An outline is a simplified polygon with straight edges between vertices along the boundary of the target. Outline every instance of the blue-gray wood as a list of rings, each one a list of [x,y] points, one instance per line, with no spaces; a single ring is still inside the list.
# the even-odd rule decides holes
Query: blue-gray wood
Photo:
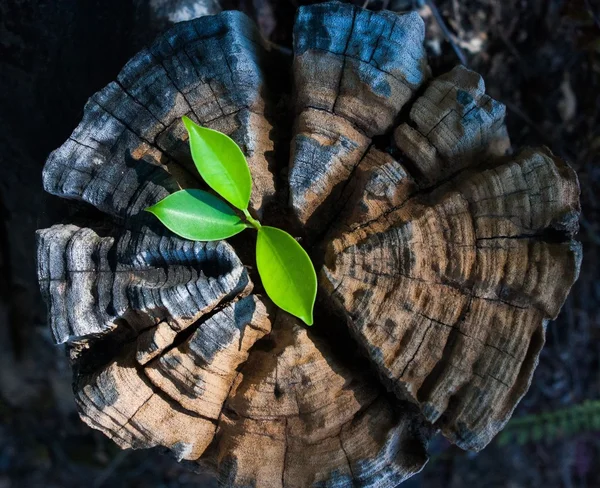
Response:
[[[44,186],[47,191],[58,196],[82,200],[111,215],[127,219],[160,200],[179,186],[199,186],[189,153],[186,132],[180,117],[186,115],[204,126],[227,133],[240,144],[246,154],[253,174],[254,186],[252,205],[259,213],[274,194],[274,178],[271,171],[274,143],[270,137],[275,102],[269,96],[267,76],[273,75],[269,68],[268,47],[260,37],[254,24],[240,12],[226,12],[177,25],[157,40],[153,46],[142,51],[127,63],[115,81],[93,96],[86,106],[83,119],[66,143],[51,154],[44,170]]]
[[[396,144],[413,164],[413,171],[422,187],[430,186],[446,178],[452,174],[470,165],[474,165],[494,155],[502,156],[509,147],[508,139],[504,125],[505,107],[485,93],[485,84],[480,75],[461,66],[457,66],[449,72],[438,77],[428,86],[423,96],[416,100],[411,108],[408,121],[396,128],[394,135]]]
[[[301,222],[317,233],[327,227],[340,205],[339,198],[345,184],[369,148],[372,137],[389,131],[397,115],[429,75],[424,45],[424,23],[416,12],[400,15],[387,11],[375,13],[348,4],[329,3],[299,9],[294,32],[294,79],[296,90],[296,128],[290,163],[290,204]]]
[[[182,330],[225,300],[243,293],[250,285],[248,273],[232,248],[225,242],[192,242],[174,236],[165,230],[158,234],[146,226],[135,232],[109,229],[95,229],[68,224],[55,226],[38,232],[38,251],[46,254],[38,256],[40,284],[43,296],[48,304],[50,323],[56,343],[63,343],[110,331],[121,317],[135,330],[140,331],[164,320],[176,331]]]

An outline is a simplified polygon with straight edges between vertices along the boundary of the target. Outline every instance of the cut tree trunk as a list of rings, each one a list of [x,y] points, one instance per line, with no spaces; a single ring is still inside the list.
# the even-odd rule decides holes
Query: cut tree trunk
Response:
[[[373,13],[347,4],[329,3],[301,8],[296,19],[293,56],[287,56],[261,38],[256,27],[245,15],[233,11],[178,24],[130,61],[113,83],[89,99],[82,121],[67,142],[48,157],[43,176],[47,192],[81,202],[74,221],[38,231],[38,275],[55,341],[68,344],[74,375],[74,391],[81,418],[125,448],[167,447],[179,459],[213,471],[223,486],[395,486],[424,467],[428,438],[438,431],[463,449],[481,450],[506,423],[530,384],[549,320],[556,317],[578,273],[582,250],[573,238],[578,226],[579,192],[576,174],[547,149],[526,149],[512,156],[504,122],[504,106],[487,96],[481,76],[460,66],[432,80],[423,47],[424,27],[418,14]],[[286,227],[300,237],[320,271],[315,326],[309,329],[271,304],[253,270],[254,238],[249,230],[229,242],[195,243],[174,236],[143,210],[181,187],[202,187],[190,157],[182,115],[233,137],[246,153],[253,177],[252,210],[266,222]]]

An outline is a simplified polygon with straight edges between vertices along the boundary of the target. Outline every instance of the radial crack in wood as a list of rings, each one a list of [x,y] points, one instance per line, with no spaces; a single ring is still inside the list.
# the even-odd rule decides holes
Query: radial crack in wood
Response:
[[[92,427],[103,432],[123,448],[146,448],[161,446],[169,448],[179,460],[193,460],[198,459],[212,439],[216,427],[214,421],[200,417],[179,407],[176,403],[154,388],[136,365],[133,350],[124,356],[114,360],[91,376],[80,377],[74,386],[77,405],[81,413],[82,420]]]
[[[129,325],[139,331],[163,320],[174,331],[182,330],[225,300],[249,293],[251,285],[247,272],[229,245],[224,242],[209,243],[193,242],[174,237],[154,234],[148,227],[137,232],[127,231],[115,232],[105,235],[101,231],[71,225],[58,225],[38,232],[38,275],[42,294],[48,306],[49,321],[56,342],[60,343],[114,330],[119,319],[126,320]]]
[[[449,72],[433,80],[427,87],[423,95],[416,100],[410,111],[410,120],[400,125],[394,132],[395,143],[403,153],[413,164],[414,176],[421,186],[431,186],[467,166],[487,159],[492,156],[502,156],[509,149],[510,145],[504,124],[505,107],[485,94],[485,85],[480,75],[461,66],[457,66]]]
[[[273,127],[277,91],[272,87],[275,68],[268,43],[263,40],[254,24],[244,15],[238,12],[226,12],[221,15],[204,17],[189,23],[179,23],[156,42],[149,50],[190,106],[195,120],[202,125],[228,134],[239,144],[246,155],[253,175],[252,206],[260,215],[266,204],[274,197],[275,187],[273,172],[275,168],[273,136],[277,137],[277,129]],[[189,158],[187,137],[179,118],[172,122],[164,133],[159,136],[159,143],[170,148],[182,159]],[[149,85],[142,79],[143,86]]]
[[[272,68],[267,43],[261,39],[256,26],[240,12],[227,12],[178,24],[161,37],[148,49],[142,51],[128,62],[115,81],[93,96],[86,106],[83,120],[66,143],[51,154],[44,170],[44,188],[55,195],[83,200],[110,214],[125,218],[135,215],[179,188],[198,185],[198,177],[190,156],[187,133],[180,118],[185,114],[204,126],[227,133],[240,144],[247,157],[253,176],[253,191],[251,204],[259,214],[274,195],[274,141],[270,138],[277,133],[272,124],[276,103],[269,87]]]
[[[249,347],[271,330],[271,323],[264,303],[254,296],[230,304],[203,322],[189,339],[164,353],[145,365],[144,372],[151,382],[185,408],[209,418],[217,419],[237,373],[236,368],[247,360]]]
[[[543,340],[546,321],[556,317],[577,274],[581,258],[580,245],[570,239],[576,230],[579,192],[576,176],[568,166],[547,151],[526,150],[515,159],[481,172],[458,176],[429,193],[415,192],[411,198],[366,222],[343,222],[329,243],[320,282],[347,316],[351,327],[393,392],[420,405],[427,419],[438,424],[449,439],[466,449],[482,449],[503,426],[529,385]],[[363,185],[363,199],[351,205],[370,210],[371,192],[369,185]],[[372,167],[369,182],[388,174],[389,159],[379,167]],[[400,173],[402,180],[410,187],[410,179]],[[353,219],[358,213],[353,211],[346,214]]]
[[[354,171],[352,179],[348,182],[340,199],[343,205],[334,224],[334,228],[349,226],[344,230],[354,229],[367,224],[389,213],[391,209],[399,208],[413,195],[418,191],[419,187],[403,165],[391,155],[376,148],[371,147]]]
[[[309,230],[317,233],[327,225],[344,184],[369,147],[370,139],[387,131],[392,125],[397,115],[429,74],[423,43],[424,35],[424,23],[415,12],[401,16],[388,11],[373,13],[341,2],[299,8],[294,31],[294,78],[296,90],[296,126],[291,149],[290,174],[290,204],[301,223],[309,226]]]
[[[270,335],[256,344],[248,361],[243,366],[224,408],[214,444],[208,452],[207,463],[218,472],[220,482],[226,486],[246,486],[255,482],[257,486],[279,487],[322,486],[370,486],[393,487],[422,468],[427,459],[424,445],[431,431],[410,404],[393,401],[368,374],[350,369],[339,362],[326,345],[308,333],[298,320],[284,313],[279,313]]]
[[[160,446],[168,447],[179,460],[197,460],[212,441],[222,406],[232,386],[238,365],[245,361],[252,345],[271,330],[271,322],[265,304],[254,295],[225,306],[207,318],[201,318],[193,334],[178,344],[176,339],[153,360],[142,366],[136,360],[136,352],[146,345],[143,334],[127,342],[120,341],[120,348],[114,348],[112,353],[116,358],[88,373],[89,355],[95,354],[111,333],[100,339],[95,338],[86,343],[79,342],[72,344],[71,355],[74,366],[80,373],[74,385],[75,396],[83,420],[91,426],[102,431],[124,448],[145,448]]]

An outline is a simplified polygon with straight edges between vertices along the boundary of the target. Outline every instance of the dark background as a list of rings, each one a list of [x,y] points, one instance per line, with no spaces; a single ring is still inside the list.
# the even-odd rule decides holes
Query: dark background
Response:
[[[174,21],[229,7],[243,10],[256,19],[267,38],[289,48],[294,14],[299,0],[0,0],[0,488],[73,487],[168,487],[215,486],[208,476],[191,473],[159,451],[120,451],[109,439],[85,426],[77,417],[70,389],[70,373],[63,349],[52,344],[35,278],[34,230],[58,222],[66,210],[65,203],[42,193],[41,170],[48,153],[63,143],[80,120],[86,98],[112,80],[128,59]],[[468,66],[483,75],[490,95],[508,105],[507,123],[514,147],[545,144],[572,164],[580,177],[582,206],[580,239],[585,249],[581,275],[556,322],[549,323],[547,342],[530,390],[515,412],[514,419],[537,414],[541,426],[533,433],[512,421],[507,444],[495,441],[480,454],[465,453],[437,438],[431,443],[432,459],[427,467],[404,486],[416,487],[600,487],[600,428],[578,422],[577,404],[600,398],[600,282],[597,278],[600,220],[598,215],[600,192],[600,3],[596,0],[367,0],[368,8],[399,10],[418,8],[427,23],[427,45],[434,74],[439,74],[460,61],[454,49],[459,47]],[[556,428],[542,413],[574,412]],[[431,9],[438,10],[452,38],[449,43]],[[555,434],[546,440],[543,432],[552,430]],[[600,419],[600,402],[595,408]]]

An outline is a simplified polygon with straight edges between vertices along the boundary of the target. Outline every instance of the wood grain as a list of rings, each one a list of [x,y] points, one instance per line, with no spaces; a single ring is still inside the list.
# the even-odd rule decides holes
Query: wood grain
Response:
[[[271,333],[266,341],[256,349],[242,368],[223,410],[214,447],[219,479],[225,486],[244,486],[255,482],[259,486],[318,486],[325,483],[329,486],[396,486],[411,475],[419,471],[428,458],[423,445],[429,430],[410,404],[399,404],[388,396],[370,375],[345,366],[336,360],[327,346],[300,325],[300,321],[284,313],[278,313]],[[260,463],[256,462],[257,445],[265,454]]]
[[[518,156],[481,171],[461,173],[430,192],[413,190],[413,195],[392,207],[393,199],[386,195],[387,211],[365,218],[365,212],[347,214],[359,218],[358,222],[344,221],[329,239],[320,283],[347,317],[350,326],[386,381],[386,385],[399,396],[419,404],[425,417],[441,429],[449,439],[465,449],[481,450],[506,423],[520,398],[527,390],[543,343],[547,321],[556,317],[580,269],[581,245],[571,239],[577,227],[579,190],[575,173],[546,150],[525,150]],[[367,184],[356,188],[364,196],[352,204],[370,210],[371,189]],[[388,170],[385,166],[365,169],[371,182]],[[409,192],[413,181],[397,172],[402,177],[397,189]]]
[[[423,42],[424,38],[424,24],[416,12],[400,16],[386,11],[376,13],[339,3],[329,3],[299,10],[294,31],[294,79],[296,91],[296,129],[292,141],[289,179],[290,191],[290,204],[299,220],[313,232],[318,232],[327,227],[337,207],[336,203],[345,184],[369,148],[373,136],[380,135],[390,129],[398,113],[429,75]]]

